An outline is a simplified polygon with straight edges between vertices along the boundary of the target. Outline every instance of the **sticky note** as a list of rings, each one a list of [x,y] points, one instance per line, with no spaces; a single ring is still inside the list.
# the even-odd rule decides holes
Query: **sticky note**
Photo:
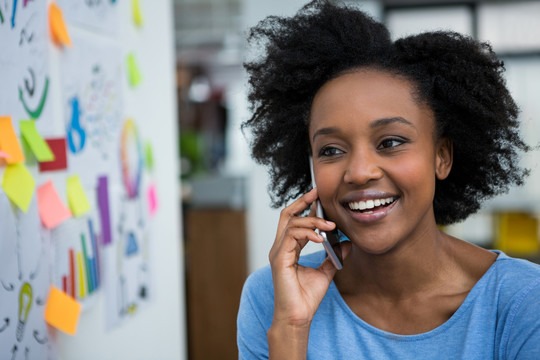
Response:
[[[22,163],[7,165],[2,180],[2,187],[10,200],[22,210],[26,213],[30,204],[35,187],[35,182],[32,176]]]
[[[81,304],[65,293],[51,285],[46,305],[45,306],[45,321],[50,325],[68,334],[75,335],[81,311]]]
[[[129,53],[127,57],[127,63],[128,77],[129,83],[131,87],[134,87],[140,84],[142,80],[142,77],[140,72],[136,63],[135,56],[133,53]]]
[[[0,116],[0,150],[4,153],[9,155],[9,157],[5,157],[7,164],[13,164],[22,162],[26,161],[21,147],[16,134],[13,127],[10,116]]]
[[[37,192],[38,208],[40,217],[42,222],[46,228],[52,229],[67,219],[71,217],[71,212],[64,204],[54,186],[53,182],[50,180],[37,188]]]
[[[157,203],[157,199],[156,192],[155,184],[151,184],[148,189],[147,193],[149,212],[152,217],[156,212],[158,207]]]
[[[151,171],[153,169],[154,163],[153,156],[153,152],[151,144],[148,142],[146,142],[145,145],[145,163],[147,170]]]
[[[109,207],[108,184],[108,179],[105,175],[98,178],[97,194],[98,196],[98,204],[100,216],[102,232],[102,243],[105,245],[112,243],[112,236],[110,220]]]
[[[6,159],[11,157],[12,156],[0,150],[0,158],[2,158]]]
[[[20,131],[23,138],[26,142],[38,160],[39,161],[52,161],[55,159],[54,155],[49,146],[41,136],[37,130],[35,124],[35,120],[25,120],[19,122]]]
[[[59,170],[67,169],[67,147],[65,138],[53,138],[49,139],[45,139],[45,141],[48,145],[54,155],[54,161],[47,161],[39,162],[39,168],[40,172]]]
[[[64,21],[62,12],[60,8],[54,2],[49,5],[49,18],[50,32],[53,40],[56,44],[61,45],[71,46],[72,45],[66,25]]]
[[[139,27],[143,25],[143,20],[142,13],[140,7],[139,1],[137,0],[132,0],[132,4],[133,20],[134,24]]]
[[[79,216],[84,214],[90,210],[90,206],[87,198],[78,176],[79,175],[74,175],[67,178],[67,194],[69,207],[71,211],[74,216]]]

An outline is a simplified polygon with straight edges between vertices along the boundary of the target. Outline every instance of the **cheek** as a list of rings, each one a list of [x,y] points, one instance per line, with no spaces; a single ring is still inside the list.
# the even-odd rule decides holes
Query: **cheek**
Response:
[[[435,181],[435,171],[434,162],[432,158],[428,156],[412,156],[408,159],[402,159],[402,161],[396,163],[392,171],[395,179],[402,183],[402,187],[406,192],[408,188],[412,191],[417,191],[426,192],[426,194],[430,194],[434,193]]]
[[[327,203],[335,194],[340,182],[340,177],[339,173],[328,168],[320,170],[315,173],[316,181],[318,192],[319,197],[323,203]]]

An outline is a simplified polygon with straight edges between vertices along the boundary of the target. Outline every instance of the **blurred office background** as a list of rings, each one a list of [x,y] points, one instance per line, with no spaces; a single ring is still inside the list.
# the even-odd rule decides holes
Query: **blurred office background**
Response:
[[[266,170],[251,160],[247,137],[240,131],[240,124],[249,117],[246,78],[241,64],[245,56],[245,39],[248,28],[269,15],[292,15],[307,1],[301,0],[174,0],[179,134],[184,235],[188,350],[190,359],[236,359],[235,322],[241,288],[247,274],[268,264],[267,255],[274,239],[280,209],[272,209],[267,191],[268,181]],[[394,38],[427,30],[445,29],[458,31],[490,43],[506,64],[507,83],[521,108],[523,135],[530,145],[540,144],[540,1],[379,0],[365,1],[341,1],[362,9],[387,24]],[[447,228],[449,233],[487,248],[499,248],[512,255],[537,261],[539,257],[538,218],[540,211],[540,181],[537,169],[539,155],[537,150],[522,160],[532,171],[526,185],[488,203],[481,212],[464,222]],[[305,251],[316,251],[320,248],[312,245]]]

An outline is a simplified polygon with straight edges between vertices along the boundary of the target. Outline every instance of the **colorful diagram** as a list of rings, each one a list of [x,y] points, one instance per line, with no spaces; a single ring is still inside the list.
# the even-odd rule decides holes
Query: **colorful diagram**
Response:
[[[101,280],[100,271],[99,246],[98,235],[95,230],[95,223],[91,216],[85,216],[67,220],[56,228],[52,230],[52,237],[53,241],[56,245],[56,277],[55,282],[58,288],[76,300],[83,302],[92,295],[100,288]]]
[[[121,158],[123,183],[125,187],[126,193],[129,199],[133,199],[138,197],[141,183],[141,179],[143,164],[143,157],[141,144],[135,124],[132,119],[128,119],[124,124],[122,131],[120,156]]]

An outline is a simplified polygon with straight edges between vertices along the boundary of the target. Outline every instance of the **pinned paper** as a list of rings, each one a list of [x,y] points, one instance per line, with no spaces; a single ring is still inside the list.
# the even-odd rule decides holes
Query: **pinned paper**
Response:
[[[143,20],[142,13],[140,7],[139,1],[137,0],[132,0],[133,20],[134,24],[139,27],[143,25]]]
[[[78,175],[72,175],[67,180],[67,189],[68,203],[72,213],[75,216],[79,216],[84,214],[90,210],[90,206],[86,195],[80,181]]]
[[[70,335],[75,335],[81,311],[81,304],[57,288],[51,285],[48,298],[45,307],[45,321],[50,325]]]
[[[0,116],[0,150],[6,154],[10,157],[4,157],[7,164],[12,164],[24,162],[25,158],[21,147],[16,134],[12,125],[11,118],[10,116]]]
[[[20,121],[19,123],[21,134],[23,138],[26,142],[36,157],[40,162],[45,161],[53,161],[55,157],[49,146],[41,136],[37,130],[35,126],[35,120],[26,120],[24,121]]]
[[[52,229],[67,219],[71,217],[71,213],[62,201],[51,180],[49,181],[37,188],[37,195],[39,214],[42,222],[46,228]]]
[[[154,162],[153,157],[153,153],[151,145],[149,142],[146,142],[145,145],[145,164],[148,171],[149,171],[153,170]]]
[[[59,170],[67,169],[67,157],[66,138],[55,138],[51,139],[45,139],[45,141],[48,145],[54,155],[54,161],[45,161],[39,163],[39,168],[40,172]]]
[[[128,77],[129,83],[131,87],[134,87],[141,83],[142,79],[142,77],[136,63],[135,57],[133,53],[130,53],[127,57],[127,63]]]
[[[155,184],[151,184],[148,189],[147,195],[148,199],[148,202],[149,212],[152,217],[156,212],[158,207],[157,200]]]
[[[64,21],[61,9],[53,2],[49,7],[49,21],[51,36],[54,42],[60,45],[65,45],[70,47],[72,45],[67,28]]]
[[[22,210],[26,213],[30,204],[35,187],[35,182],[32,176],[22,163],[7,165],[2,180],[2,187],[10,200]]]

